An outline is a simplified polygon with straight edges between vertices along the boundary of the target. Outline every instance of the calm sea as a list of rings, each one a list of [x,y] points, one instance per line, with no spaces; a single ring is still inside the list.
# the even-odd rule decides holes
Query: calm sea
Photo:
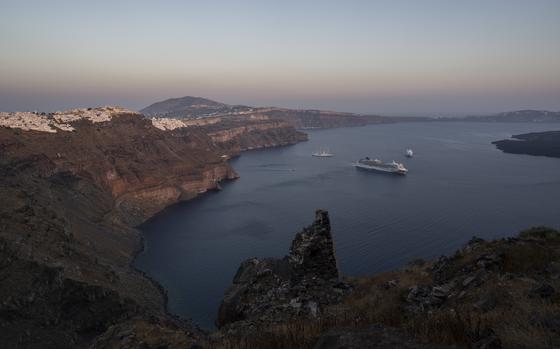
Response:
[[[508,154],[497,151],[491,142],[519,133],[560,129],[560,125],[533,124],[461,123],[412,123],[310,131],[310,141],[287,147],[247,152],[230,162],[242,178],[224,184],[222,191],[209,193],[189,202],[178,204],[163,211],[142,227],[146,240],[146,248],[134,264],[161,283],[169,292],[169,308],[171,312],[193,320],[206,329],[212,327],[222,295],[230,283],[241,261],[251,257],[285,256],[296,232],[312,222],[316,208],[327,209],[330,213],[337,254],[343,274],[354,276],[371,274],[400,267],[415,258],[429,259],[454,251],[474,235],[485,238],[496,238],[515,234],[522,229],[537,225],[560,227],[560,159]],[[407,176],[372,173],[356,170],[351,163],[363,156],[403,162],[410,172]],[[311,158],[310,153],[326,146],[336,155],[332,158]],[[414,150],[414,158],[406,159],[403,152],[409,147]]]

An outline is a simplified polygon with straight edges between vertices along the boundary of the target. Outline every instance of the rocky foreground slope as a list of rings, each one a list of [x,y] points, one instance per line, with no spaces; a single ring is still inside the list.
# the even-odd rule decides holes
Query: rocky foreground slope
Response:
[[[292,144],[305,139],[305,135],[280,121],[258,120],[179,127],[172,130],[161,130],[141,114],[119,108],[105,107],[47,114],[33,113],[0,113],[0,280],[0,348],[58,348],[101,347],[135,347],[141,343],[151,343],[156,347],[168,346],[181,347],[198,340],[202,334],[194,325],[166,314],[164,294],[158,285],[130,267],[131,260],[142,246],[140,234],[133,227],[163,208],[178,201],[191,198],[208,190],[219,188],[219,181],[236,178],[237,174],[225,161],[245,149]]]
[[[451,255],[429,262],[418,260],[400,270],[361,278],[342,278],[337,268],[328,215],[325,211],[318,210],[313,224],[296,235],[288,256],[282,259],[251,259],[242,263],[223,301],[218,318],[220,330],[212,335],[208,347],[216,348],[440,348],[560,348],[560,232],[547,228],[536,228],[522,232],[517,237],[491,241],[472,238],[465,247]]]

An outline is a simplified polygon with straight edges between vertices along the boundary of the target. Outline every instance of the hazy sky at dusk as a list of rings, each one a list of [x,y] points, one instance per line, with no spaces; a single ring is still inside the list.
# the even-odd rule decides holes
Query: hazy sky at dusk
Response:
[[[398,114],[482,113],[527,108],[560,110],[560,0],[399,0],[311,1],[307,0],[201,1],[55,1],[0,0],[0,110],[55,110],[78,106],[119,105],[139,109],[160,99],[188,95],[201,96],[229,103],[329,109],[344,111]]]

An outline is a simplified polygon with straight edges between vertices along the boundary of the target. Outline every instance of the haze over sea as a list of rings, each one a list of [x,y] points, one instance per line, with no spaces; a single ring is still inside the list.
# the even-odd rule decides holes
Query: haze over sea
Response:
[[[193,320],[203,327],[211,328],[220,302],[240,263],[249,257],[285,256],[295,234],[312,222],[315,208],[323,208],[330,212],[336,251],[343,274],[351,276],[366,275],[397,268],[416,258],[430,259],[457,249],[474,235],[485,238],[510,236],[522,229],[537,225],[560,227],[558,200],[560,196],[560,159],[503,153],[492,146],[491,141],[507,138],[514,134],[559,129],[559,124],[535,124],[434,122],[368,126],[355,128],[309,131],[310,140],[293,146],[246,152],[230,162],[242,178],[224,184],[222,191],[209,193],[191,201],[168,208],[145,224],[146,249],[135,261],[136,266],[158,281],[168,290],[170,311]],[[363,156],[403,162],[410,172],[407,176],[387,175],[356,170],[351,163]],[[332,158],[311,158],[311,152],[326,146],[336,155]],[[402,155],[409,146],[415,151],[415,158],[407,159]]]

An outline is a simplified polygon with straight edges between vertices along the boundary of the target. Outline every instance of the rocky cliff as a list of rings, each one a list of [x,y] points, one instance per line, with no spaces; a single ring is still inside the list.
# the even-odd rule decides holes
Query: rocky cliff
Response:
[[[264,108],[259,112],[272,118],[283,120],[297,128],[304,129],[308,128],[313,129],[363,126],[373,124],[386,124],[402,122],[418,122],[429,121],[429,118],[415,117],[390,117],[375,115],[365,115],[349,113],[315,110],[306,110],[279,108]]]
[[[349,287],[340,281],[340,276],[335,255],[328,214],[326,211],[318,210],[313,224],[297,234],[290,249],[290,254],[282,259],[250,259],[242,263],[233,280],[233,284],[227,292],[220,307],[217,322],[220,327],[230,324],[228,331],[248,328],[247,323],[271,324],[283,322],[293,316],[303,316],[318,317],[324,305],[338,303]]]
[[[209,136],[215,145],[226,151],[237,153],[242,151],[267,147],[271,147],[287,145],[307,140],[307,134],[298,131],[294,131],[294,127],[285,121],[273,119],[263,118],[264,119],[240,120],[228,120],[206,127]]]
[[[96,124],[83,120],[72,123],[75,128],[72,132],[60,132],[55,134],[36,132],[23,132],[1,129],[0,145],[6,162],[27,162],[44,176],[66,172],[84,178],[111,194],[115,201],[116,209],[127,217],[140,221],[179,199],[192,197],[208,189],[216,188],[219,181],[236,177],[235,173],[219,155],[219,151],[208,136],[201,129],[181,129],[168,134],[153,127],[149,121],[136,114],[124,114],[110,122]]]
[[[140,234],[133,227],[163,208],[180,200],[189,199],[208,190],[219,188],[219,181],[238,177],[226,161],[228,154],[237,154],[242,148],[229,148],[211,137],[207,125],[190,125],[170,130],[157,129],[150,120],[137,113],[118,108],[105,107],[47,114],[29,113],[2,113],[0,128],[0,197],[4,203],[0,207],[0,341],[1,347],[42,348],[71,348],[88,346],[93,343],[95,347],[123,347],[125,343],[168,345],[172,347],[185,347],[203,334],[194,325],[166,314],[164,294],[158,285],[130,267],[131,260],[142,247]],[[250,142],[254,147],[290,144],[298,140],[294,129],[283,128],[276,134],[273,126],[263,131],[257,127],[246,131],[251,134]],[[237,132],[234,141],[243,142],[244,132]]]

